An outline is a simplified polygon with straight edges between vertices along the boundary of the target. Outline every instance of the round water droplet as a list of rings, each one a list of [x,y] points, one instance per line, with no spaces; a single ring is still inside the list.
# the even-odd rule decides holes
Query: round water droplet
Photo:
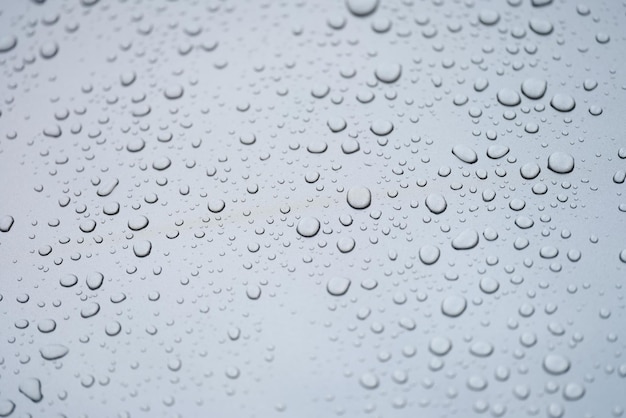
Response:
[[[543,19],[534,18],[529,21],[529,26],[531,30],[537,34],[543,36],[548,35],[553,32],[553,27],[552,23],[548,21]]]
[[[327,283],[327,289],[328,293],[334,296],[341,296],[348,292],[351,282],[351,280],[343,277],[332,277]]]
[[[395,63],[383,63],[378,65],[375,71],[375,75],[378,80],[384,83],[393,83],[397,81],[400,77],[402,73],[402,65]]]
[[[223,200],[219,199],[210,199],[207,205],[207,207],[211,213],[219,213],[223,211],[225,207],[225,203]]]
[[[493,345],[487,342],[483,341],[477,341],[471,345],[470,349],[470,353],[478,357],[488,357],[493,353],[494,349]]]
[[[440,251],[438,247],[431,245],[426,245],[421,247],[419,251],[419,257],[422,262],[427,265],[431,265],[437,262],[440,256]]]
[[[371,205],[371,193],[369,189],[363,186],[356,186],[348,190],[347,195],[347,202],[352,208],[357,209],[365,209]]]
[[[146,240],[142,240],[133,244],[133,251],[136,256],[140,258],[147,257],[151,252],[152,247],[152,243],[150,241]]]
[[[0,417],[7,417],[11,415],[14,412],[15,408],[15,404],[13,401],[5,399],[0,399]]]
[[[253,145],[256,141],[256,136],[252,133],[243,133],[239,138],[240,143],[244,145]]]
[[[62,287],[71,287],[77,284],[78,280],[77,276],[73,274],[68,274],[66,275],[61,277],[59,281]]]
[[[492,278],[488,277],[483,277],[480,281],[479,286],[482,291],[487,294],[491,294],[496,292],[499,288],[499,282],[496,280]]]
[[[393,124],[390,121],[379,119],[373,121],[370,127],[371,132],[379,136],[383,136],[387,135],[392,132],[394,128]]]
[[[248,298],[252,300],[256,300],[260,298],[262,292],[260,286],[256,285],[251,285],[246,288],[246,294]]]
[[[425,200],[425,205],[432,213],[437,214],[443,213],[447,207],[447,202],[442,195],[436,193],[432,193],[427,196]]]
[[[487,156],[492,159],[498,159],[503,157],[508,154],[510,150],[509,147],[502,145],[490,145],[487,151]]]
[[[544,96],[547,89],[547,82],[544,80],[536,78],[530,78],[523,81],[521,86],[521,90],[523,94],[527,97],[531,99],[537,100]]]
[[[541,170],[538,164],[534,163],[526,163],[520,168],[520,172],[521,176],[525,179],[530,180],[535,178],[540,174]]]
[[[575,383],[568,383],[563,390],[563,396],[566,400],[571,401],[575,401],[580,399],[584,396],[585,392],[585,388],[581,384]]]
[[[465,310],[467,306],[467,302],[465,298],[459,295],[450,295],[445,298],[442,302],[441,307],[442,313],[450,317],[457,317],[461,315]]]
[[[40,53],[43,59],[50,59],[54,57],[58,52],[59,48],[57,43],[52,41],[46,41],[40,48]]]
[[[105,334],[112,337],[118,335],[121,331],[122,327],[120,323],[117,321],[113,320],[108,323],[105,327]]]
[[[168,157],[164,156],[160,157],[159,157],[153,161],[152,167],[156,170],[161,171],[165,170],[171,166],[171,161]]]
[[[375,389],[379,386],[379,380],[377,376],[372,373],[367,372],[362,375],[359,380],[360,384],[365,388],[370,390]]]
[[[164,96],[168,99],[173,100],[178,99],[182,97],[184,92],[184,88],[180,85],[176,84],[175,84],[168,86],[164,91]]]
[[[360,17],[364,17],[369,15],[375,12],[379,4],[379,0],[346,0],[346,4],[349,11],[354,15]]]
[[[347,238],[341,238],[337,243],[337,247],[341,253],[348,253],[352,251],[355,247],[355,243],[356,244],[354,239],[350,237],[345,237]]]
[[[476,230],[471,229],[467,229],[463,231],[452,240],[452,247],[457,250],[468,250],[474,248],[478,244],[479,240],[479,235]]]
[[[347,126],[346,120],[340,117],[332,117],[327,121],[327,125],[331,131],[335,133],[343,131]]]
[[[549,373],[555,375],[559,375],[567,372],[570,368],[570,361],[565,357],[561,355],[555,354],[549,354],[544,357],[543,364],[544,369]]]
[[[296,230],[301,236],[309,238],[315,236],[319,232],[320,228],[320,223],[318,219],[314,217],[303,217],[298,223]]]
[[[519,105],[521,103],[521,99],[518,93],[511,89],[505,88],[498,91],[497,96],[497,101],[503,105],[511,107]]]
[[[16,37],[12,35],[0,35],[0,53],[4,53],[8,52],[14,48],[17,44],[17,37]]]
[[[102,285],[104,280],[104,276],[102,273],[98,272],[94,272],[94,273],[89,274],[86,281],[87,285],[90,290],[95,290],[99,289]]]
[[[134,215],[128,222],[128,228],[134,231],[138,231],[143,229],[147,227],[149,222],[148,218],[142,215]]]
[[[443,356],[447,354],[452,348],[452,344],[450,340],[446,337],[438,336],[434,336],[430,341],[429,346],[429,350],[434,354],[438,356]]]
[[[480,22],[485,25],[489,26],[494,25],[500,20],[500,16],[498,12],[494,10],[486,9],[488,10],[481,10],[478,16]]]
[[[574,109],[576,104],[574,98],[568,95],[557,93],[551,98],[550,105],[556,110],[563,112],[568,112]]]
[[[562,174],[566,174],[572,172],[574,168],[574,158],[569,154],[561,152],[555,152],[549,156],[548,161],[548,168],[552,171],[556,173]]]
[[[95,316],[100,310],[100,305],[96,302],[89,302],[88,304],[81,309],[81,313],[80,313],[82,318],[89,318]]]

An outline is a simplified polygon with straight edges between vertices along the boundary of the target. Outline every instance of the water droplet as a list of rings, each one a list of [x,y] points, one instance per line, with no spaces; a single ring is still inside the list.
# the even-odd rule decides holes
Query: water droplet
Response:
[[[446,210],[447,206],[447,202],[442,195],[436,193],[432,193],[427,196],[425,200],[425,205],[432,213],[437,214],[441,214]]]
[[[376,78],[380,81],[384,83],[393,83],[397,81],[400,77],[402,73],[402,65],[395,63],[381,63],[376,67],[375,74]]]
[[[488,9],[480,11],[479,16],[478,14],[479,21],[485,25],[490,26],[494,25],[499,22],[500,18],[500,16],[498,12],[494,10]]]
[[[5,399],[0,399],[0,417],[7,417],[11,415],[14,412],[15,408],[15,404],[13,401]]]
[[[349,11],[356,16],[360,17],[364,17],[369,15],[375,12],[379,4],[379,0],[346,0],[346,4]]]
[[[393,124],[389,121],[380,119],[377,119],[372,122],[370,129],[373,133],[379,136],[385,136],[392,132],[394,128]]]
[[[450,295],[445,298],[442,302],[441,307],[442,313],[450,317],[457,317],[461,315],[465,310],[467,306],[467,302],[465,298],[459,295]]]
[[[355,209],[365,209],[371,205],[371,191],[367,188],[363,186],[357,186],[349,189],[347,193],[347,202],[349,206]]]
[[[574,99],[569,95],[557,93],[551,98],[550,104],[553,108],[561,112],[568,112],[574,109],[576,104]]]
[[[142,240],[133,244],[133,251],[136,256],[140,258],[147,257],[151,252],[152,248],[152,244],[150,241],[146,240]]]
[[[419,257],[422,262],[427,265],[431,265],[437,262],[440,256],[440,251],[438,247],[431,245],[427,245],[420,248],[419,253]]]
[[[541,98],[545,95],[547,88],[547,82],[544,80],[536,78],[528,78],[522,82],[521,89],[522,93],[527,97],[531,99],[536,100]]]
[[[545,371],[549,373],[554,375],[558,375],[566,373],[570,368],[570,361],[565,357],[561,355],[555,354],[549,354],[544,357],[543,364]]]
[[[443,356],[450,352],[452,348],[452,344],[450,340],[446,337],[438,336],[434,336],[430,341],[429,346],[429,350],[434,354],[438,356]]]
[[[552,23],[546,20],[537,18],[534,18],[529,21],[529,26],[532,31],[539,35],[545,36],[551,34],[553,30],[553,26]]]
[[[14,48],[17,44],[17,37],[16,37],[12,35],[0,35],[0,53],[4,53],[8,52]]]
[[[36,378],[26,378],[20,383],[18,388],[20,393],[21,393],[33,402],[40,402],[43,398],[42,388],[41,381]]]
[[[320,223],[318,219],[314,217],[303,217],[298,223],[296,230],[301,236],[309,238],[315,236],[319,232],[320,228]]]
[[[12,227],[14,223],[14,219],[13,217],[9,215],[5,215],[5,216],[0,217],[0,232],[5,232],[3,233],[9,232]]]
[[[341,296],[348,292],[351,282],[349,279],[342,277],[332,277],[327,283],[327,289],[328,293],[334,296]]]
[[[69,350],[66,346],[59,344],[50,344],[41,348],[40,351],[41,356],[46,360],[50,360],[50,361],[59,359],[63,357],[68,354]]]
[[[464,145],[457,145],[452,148],[452,153],[458,158],[462,161],[469,164],[473,164],[477,162],[478,158],[476,152],[472,149]]]
[[[497,99],[502,105],[506,106],[510,106],[510,107],[519,105],[521,103],[521,99],[519,95],[516,91],[506,88],[502,88],[504,89],[499,90],[497,94]]]
[[[566,400],[571,401],[575,401],[580,399],[584,396],[585,392],[585,387],[577,383],[569,383],[565,385],[563,391],[563,395]]]
[[[463,231],[452,240],[452,247],[457,250],[468,250],[474,248],[478,244],[479,240],[479,236],[476,230],[471,229],[467,229]]]
[[[369,390],[376,389],[379,385],[379,380],[377,376],[372,373],[367,372],[367,373],[362,374],[359,380],[360,384],[366,389],[371,389]]]
[[[223,200],[219,199],[210,199],[207,205],[207,207],[211,213],[219,213],[223,211],[225,207],[225,203]]]
[[[496,280],[492,278],[488,277],[483,277],[480,281],[479,286],[482,291],[487,294],[491,294],[496,292],[499,288],[499,282]]]
[[[566,174],[572,172],[574,168],[574,158],[569,154],[561,152],[554,152],[549,156],[548,161],[548,168],[552,171],[556,173],[562,174]]]

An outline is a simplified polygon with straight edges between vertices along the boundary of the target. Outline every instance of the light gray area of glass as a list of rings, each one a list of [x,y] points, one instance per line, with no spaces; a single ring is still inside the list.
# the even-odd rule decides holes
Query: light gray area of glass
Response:
[[[0,12],[0,416],[413,417],[620,417],[626,407],[626,200],[625,75],[626,7],[623,1],[507,0],[192,1],[2,0]]]

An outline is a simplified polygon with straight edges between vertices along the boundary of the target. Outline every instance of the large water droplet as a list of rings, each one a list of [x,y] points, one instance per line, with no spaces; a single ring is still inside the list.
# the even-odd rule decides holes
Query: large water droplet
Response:
[[[356,16],[363,17],[367,16],[375,12],[379,4],[379,0],[346,0],[346,4],[349,11]]]
[[[351,282],[349,279],[342,277],[332,277],[327,283],[327,289],[328,293],[334,296],[341,296],[348,292]]]
[[[299,234],[304,237],[312,237],[316,235],[319,231],[320,227],[320,223],[318,219],[314,217],[303,217],[298,223],[296,229]]]
[[[371,205],[371,191],[367,188],[363,186],[357,186],[349,189],[347,193],[347,202],[352,208],[357,209],[365,209]]]
[[[561,152],[554,152],[549,156],[548,161],[548,168],[552,171],[556,173],[563,174],[569,173],[573,171],[575,163],[574,162],[574,158],[569,154]]]

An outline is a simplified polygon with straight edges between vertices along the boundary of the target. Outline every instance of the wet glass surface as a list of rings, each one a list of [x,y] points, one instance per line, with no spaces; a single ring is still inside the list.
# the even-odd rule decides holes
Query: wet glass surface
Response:
[[[173,417],[621,417],[626,407],[626,198],[625,79],[626,3],[620,1],[512,0],[312,0],[276,1],[2,0],[0,12],[0,417]]]

